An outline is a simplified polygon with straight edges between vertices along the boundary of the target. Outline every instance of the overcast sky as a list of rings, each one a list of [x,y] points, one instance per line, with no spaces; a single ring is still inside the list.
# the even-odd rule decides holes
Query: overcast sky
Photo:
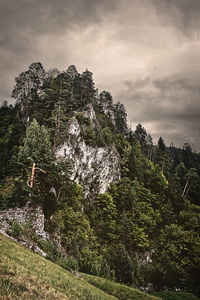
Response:
[[[39,0],[0,0],[0,68],[1,72],[0,89],[0,101],[6,100],[11,101],[10,95],[15,83],[15,79],[21,72],[26,71],[32,62],[41,62],[46,71],[52,68],[57,68],[61,71],[66,70],[73,63],[81,74],[86,68],[93,73],[94,82],[99,91],[107,90],[111,93],[115,101],[120,100],[125,106],[128,116],[128,122],[134,130],[139,122],[152,136],[155,144],[161,135],[167,147],[172,143],[177,147],[182,147],[185,142],[189,143],[195,151],[200,152],[200,138],[199,134],[200,124],[200,0]]]

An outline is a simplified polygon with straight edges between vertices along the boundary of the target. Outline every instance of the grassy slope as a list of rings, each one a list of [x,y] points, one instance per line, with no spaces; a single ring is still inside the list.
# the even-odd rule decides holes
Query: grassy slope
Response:
[[[162,300],[199,300],[199,298],[194,295],[191,294],[186,292],[176,292],[169,291],[165,292],[161,292],[153,293],[155,295],[162,298]]]
[[[137,289],[132,288],[125,285],[116,283],[105,279],[85,274],[84,277],[88,282],[100,289],[107,292],[108,294],[113,295],[118,299],[123,300],[137,300],[155,299],[160,299],[162,298],[158,298],[145,294]]]
[[[120,295],[124,288],[120,285],[110,283],[109,286],[112,287],[112,291],[104,289],[109,293],[104,292],[102,287],[98,288],[86,281],[92,281],[92,276],[84,275],[85,279],[82,280],[64,269],[27,249],[12,241],[0,234],[0,299],[70,299],[89,299],[99,300],[116,299],[124,299]],[[127,288],[129,297],[125,299],[142,299],[147,300],[160,299],[158,298],[149,296],[131,288]],[[110,295],[108,293],[115,295],[115,296]]]

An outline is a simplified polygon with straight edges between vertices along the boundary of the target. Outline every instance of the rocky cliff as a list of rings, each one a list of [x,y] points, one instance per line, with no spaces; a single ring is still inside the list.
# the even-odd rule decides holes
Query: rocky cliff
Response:
[[[71,179],[74,180],[83,187],[84,194],[86,198],[91,198],[91,196],[106,192],[111,182],[117,182],[120,178],[120,155],[116,149],[114,136],[119,133],[123,134],[126,127],[126,113],[122,106],[113,103],[112,97],[109,93],[104,91],[99,95],[92,78],[92,73],[87,70],[81,74],[78,73],[74,65],[69,66],[67,70],[62,72],[56,69],[52,70],[46,72],[41,63],[33,63],[26,72],[21,73],[16,79],[16,84],[12,94],[19,104],[23,121],[27,128],[33,119],[37,119],[40,124],[47,126],[52,135],[51,138],[54,139],[54,148],[57,159],[63,158],[71,160],[72,170],[72,174]]]
[[[44,219],[44,214],[41,207],[40,206],[36,207],[29,207],[29,206],[28,202],[24,207],[18,208],[11,208],[7,210],[3,211],[0,211],[0,224],[1,228],[5,231],[12,225],[13,221],[17,221],[21,225],[30,223],[37,236],[41,237],[42,239],[46,240],[47,236],[47,235],[44,229],[44,223],[45,217]]]
[[[71,179],[75,180],[79,184],[83,187],[85,197],[89,197],[95,194],[101,193],[105,193],[111,183],[119,180],[121,175],[120,166],[120,156],[116,149],[114,145],[110,146],[98,147],[99,146],[88,145],[81,135],[81,127],[76,117],[77,113],[70,119],[68,132],[69,136],[68,140],[61,146],[56,150],[56,155],[57,159],[62,158],[66,159],[70,159],[72,166],[72,172]],[[93,127],[97,126],[98,121],[94,110],[92,105],[88,105],[87,109],[84,113],[84,117],[89,119]]]

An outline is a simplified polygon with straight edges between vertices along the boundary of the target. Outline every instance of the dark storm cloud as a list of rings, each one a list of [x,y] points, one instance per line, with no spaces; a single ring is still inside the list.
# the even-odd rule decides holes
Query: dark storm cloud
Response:
[[[194,0],[76,0],[0,0],[0,63],[1,77],[0,100],[8,99],[14,86],[14,80],[21,72],[26,71],[31,63],[40,61],[46,70],[56,67],[61,70],[65,69],[71,64],[75,64],[79,72],[88,69],[93,72],[96,86],[100,91],[107,90],[112,94],[115,100],[123,101],[128,114],[128,121],[135,125],[142,123],[155,139],[161,135],[169,144],[175,136],[178,146],[189,140],[194,144],[194,140],[198,140],[196,148],[200,149],[200,141],[198,137],[199,120],[200,68],[198,64],[200,60],[200,0]]]
[[[128,103],[132,103],[142,111],[142,114],[138,116],[145,121],[157,118],[156,119],[158,120],[164,117],[167,119],[180,118],[194,118],[200,117],[200,85],[193,85],[188,82],[188,80],[181,78],[176,78],[175,76],[167,78],[162,78],[151,79],[148,77],[140,80],[138,79],[134,82],[128,81],[130,82],[125,81],[124,83],[127,89],[123,91],[123,96],[126,100],[128,106]]]
[[[1,92],[1,102],[5,97],[8,98],[11,91],[11,84],[14,85],[14,78],[23,71],[34,61],[40,61],[42,55],[41,54],[38,44],[46,35],[52,37],[51,39],[47,39],[44,51],[48,54],[49,49],[53,48],[57,41],[67,31],[73,30],[82,32],[91,24],[101,22],[101,12],[104,11],[108,12],[118,6],[112,1],[75,0],[71,1],[61,0],[54,1],[50,0],[14,0],[0,0],[0,68],[4,73]]]
[[[62,0],[53,1],[49,0],[37,1],[15,0],[17,1],[9,0],[1,1],[0,19],[1,37],[1,47],[10,51],[12,50],[16,52],[23,50],[27,50],[30,46],[34,44],[34,41],[37,35],[41,35],[46,33],[51,34],[57,34],[61,35],[63,32],[72,27],[79,28],[83,28],[92,23],[99,22],[100,18],[97,4],[93,1],[83,0],[66,1]],[[104,1],[105,8],[109,10],[109,6]]]
[[[196,30],[200,30],[200,22],[199,18],[200,10],[200,1],[198,0],[152,0],[155,5],[158,15],[160,22],[168,26],[174,26],[180,30],[185,34],[191,37],[192,37],[196,34]]]
[[[169,78],[161,78],[153,80],[153,85],[154,83],[155,87],[163,91],[176,90],[181,90],[181,91],[185,90],[193,92],[193,93],[200,92],[200,84],[196,85],[195,83],[194,85],[190,84],[189,80],[181,78],[176,78],[174,75]]]
[[[123,96],[126,100],[125,105],[131,108],[128,113],[132,124],[141,123],[150,133],[153,129],[153,135],[158,139],[162,134],[168,145],[173,142],[179,146],[185,142],[188,142],[192,145],[193,149],[199,149],[200,140],[199,139],[200,117],[200,85],[194,83],[185,78],[177,78],[175,75],[163,78],[151,78],[149,77],[138,79],[134,82],[128,81],[130,82],[125,81],[126,90],[123,91]],[[152,124],[154,124],[152,129]]]
[[[17,0],[15,1],[11,0],[1,1],[1,10],[0,14],[1,16],[0,20],[1,28],[5,28],[2,31],[8,30],[13,36],[19,29],[21,30],[29,28],[33,33],[40,33],[48,32],[53,34],[57,33],[61,33],[66,30],[66,26],[72,27],[75,26],[86,26],[91,23],[93,24],[101,21],[101,11],[106,11],[107,13],[117,7],[116,3],[113,1],[106,1],[78,0],[69,1],[63,0],[51,1],[53,0]]]

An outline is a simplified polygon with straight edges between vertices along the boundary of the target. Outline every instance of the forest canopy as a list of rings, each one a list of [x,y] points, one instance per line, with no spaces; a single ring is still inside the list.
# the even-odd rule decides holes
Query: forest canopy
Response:
[[[200,297],[200,243],[199,239],[200,227],[200,154],[194,153],[187,142],[182,148],[168,147],[161,136],[155,146],[152,137],[140,123],[135,130],[128,127],[125,106],[119,101],[115,102],[109,92],[103,91],[99,94],[93,81],[92,73],[87,70],[80,75],[74,66],[70,66],[64,73],[57,70],[45,72],[41,63],[35,63],[30,66],[28,71],[21,73],[17,79],[12,95],[16,100],[14,106],[4,102],[0,109],[0,210],[22,206],[29,203],[42,206],[46,220],[46,230],[53,233],[59,232],[63,248],[80,271],[100,276],[143,289],[158,291],[163,290],[178,290],[191,292]],[[92,195],[91,199],[84,197],[83,186],[70,179],[72,165],[70,160],[58,160],[55,155],[56,149],[71,137],[68,129],[73,116],[79,124],[81,137],[89,147],[110,149],[115,148],[119,154],[121,178],[108,186],[106,193]],[[36,184],[32,188],[26,184],[30,178],[33,162],[42,172],[37,172],[35,179]],[[85,113],[92,107],[97,117],[94,125]],[[59,260],[55,254],[54,259]]]

